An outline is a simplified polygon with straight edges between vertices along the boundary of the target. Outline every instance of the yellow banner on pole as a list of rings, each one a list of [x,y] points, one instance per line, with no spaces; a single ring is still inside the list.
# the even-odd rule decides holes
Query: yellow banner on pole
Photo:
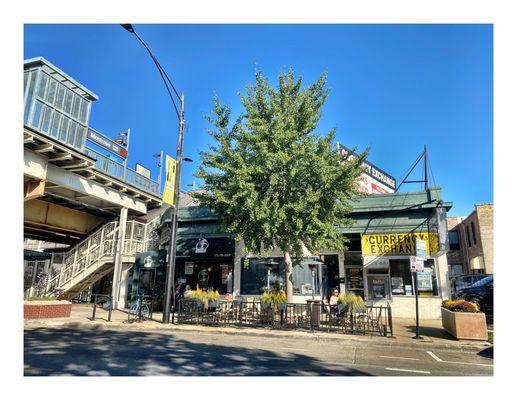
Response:
[[[169,205],[174,205],[174,195],[176,172],[176,160],[166,154],[166,177],[162,200]]]

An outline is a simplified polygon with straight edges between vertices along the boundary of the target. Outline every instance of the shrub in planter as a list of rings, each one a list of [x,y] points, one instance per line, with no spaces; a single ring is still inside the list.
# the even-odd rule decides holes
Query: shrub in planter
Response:
[[[188,299],[196,300],[201,307],[208,308],[216,308],[219,304],[219,298],[220,296],[218,291],[208,290],[210,291],[205,291],[201,289],[197,288],[196,290],[190,290],[185,292],[184,296]]]
[[[457,312],[475,313],[479,312],[479,308],[478,308],[477,304],[465,300],[459,299],[461,300],[444,300],[442,303],[442,307],[450,311]]]
[[[261,302],[265,308],[276,308],[280,310],[284,310],[286,306],[286,293],[283,291],[276,291],[272,292],[264,292],[261,297]]]
[[[476,304],[461,299],[459,300],[446,300],[442,302],[442,325],[446,331],[458,339],[487,340],[486,318],[484,313],[480,312]]]
[[[345,293],[338,296],[338,309],[339,313],[345,312],[351,315],[355,313],[362,313],[365,309],[365,305],[364,301],[361,296],[356,295],[351,293]]]

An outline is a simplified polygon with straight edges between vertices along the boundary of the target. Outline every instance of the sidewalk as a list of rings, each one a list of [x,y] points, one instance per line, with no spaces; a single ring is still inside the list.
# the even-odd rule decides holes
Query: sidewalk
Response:
[[[415,323],[414,319],[393,318],[394,337],[384,337],[369,335],[351,335],[318,331],[314,332],[297,330],[288,330],[257,328],[221,327],[212,327],[197,325],[184,325],[172,324],[165,325],[161,323],[162,313],[154,314],[151,321],[128,323],[127,312],[117,310],[113,311],[111,322],[107,321],[108,313],[101,309],[97,309],[95,322],[91,320],[92,312],[92,305],[74,304],[70,318],[24,320],[24,329],[61,327],[91,329],[104,329],[154,331],[168,332],[172,333],[176,331],[198,333],[213,333],[267,337],[274,337],[326,341],[340,341],[344,343],[374,346],[383,346],[426,349],[458,350],[472,352],[478,352],[492,346],[489,342],[457,340],[448,334],[441,326],[441,320],[421,320],[420,325],[420,334],[424,338],[420,340],[413,340]]]

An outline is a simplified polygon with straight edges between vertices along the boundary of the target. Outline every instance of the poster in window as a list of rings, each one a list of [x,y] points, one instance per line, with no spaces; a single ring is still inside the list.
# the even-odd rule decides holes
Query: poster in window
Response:
[[[419,291],[431,291],[433,290],[432,283],[432,269],[430,268],[424,268],[424,272],[418,272],[417,275],[417,286]]]
[[[386,283],[384,279],[373,279],[372,286],[373,298],[376,299],[382,299],[386,297]]]
[[[185,262],[185,275],[192,275],[194,272],[194,263],[192,262]]]
[[[393,294],[402,295],[404,294],[404,287],[403,278],[401,277],[391,277],[391,281],[392,291]]]

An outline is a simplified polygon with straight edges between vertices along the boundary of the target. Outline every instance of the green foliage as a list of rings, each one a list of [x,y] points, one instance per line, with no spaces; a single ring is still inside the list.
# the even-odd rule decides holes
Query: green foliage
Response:
[[[261,301],[265,306],[278,308],[282,305],[286,303],[287,301],[286,293],[283,291],[273,291],[271,292],[264,292],[261,297]]]
[[[220,216],[222,229],[244,241],[247,250],[262,256],[276,246],[284,252],[301,256],[303,244],[313,253],[320,248],[344,249],[345,245],[341,234],[336,230],[336,225],[345,225],[351,223],[347,216],[351,209],[350,199],[358,194],[355,181],[363,170],[361,164],[366,155],[366,151],[356,158],[340,156],[334,143],[335,129],[323,136],[315,132],[321,117],[322,107],[329,94],[329,90],[325,88],[326,76],[322,75],[317,81],[306,87],[302,87],[302,78],[296,78],[293,70],[280,74],[278,88],[271,87],[266,79],[260,72],[256,73],[254,84],[247,87],[245,94],[241,94],[241,100],[246,112],[230,124],[231,111],[229,107],[221,104],[215,97],[213,114],[205,118],[215,126],[209,132],[216,142],[209,151],[201,153],[202,164],[196,176],[204,180],[204,192],[194,194],[201,204],[209,207]]]
[[[220,296],[218,291],[210,290],[206,291],[199,288],[195,290],[189,290],[184,293],[185,298],[197,300],[198,302],[203,304],[205,308],[208,307],[210,301],[219,300]]]
[[[338,304],[348,305],[348,313],[352,314],[359,312],[363,312],[365,308],[365,304],[363,299],[361,296],[351,293],[345,293],[338,296]]]
[[[442,303],[442,307],[445,308],[450,311],[456,312],[460,312],[475,313],[479,312],[478,306],[474,303],[464,300],[459,299],[461,300],[444,300]]]

